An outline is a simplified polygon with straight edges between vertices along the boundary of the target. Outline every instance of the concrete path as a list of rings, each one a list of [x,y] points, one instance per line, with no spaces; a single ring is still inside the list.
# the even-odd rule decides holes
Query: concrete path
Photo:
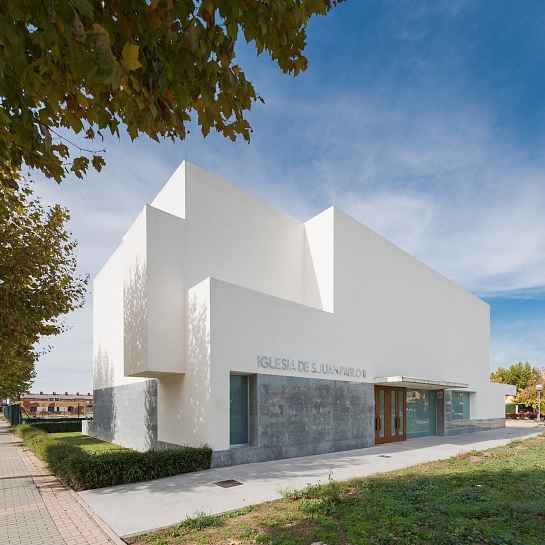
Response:
[[[200,511],[215,514],[231,511],[250,505],[278,499],[282,488],[297,489],[312,484],[327,482],[331,470],[333,479],[341,480],[404,468],[419,463],[452,457],[462,451],[481,450],[503,445],[514,439],[535,436],[540,432],[534,427],[514,426],[499,430],[475,433],[454,437],[430,437],[358,450],[223,468],[165,478],[147,482],[80,492],[80,497],[120,536],[125,537],[176,524]],[[213,483],[231,478],[244,484],[230,488],[221,488]]]
[[[23,450],[21,440],[9,433],[7,424],[0,420],[0,544],[5,545],[111,545],[124,543],[96,517],[86,511],[87,507],[76,494],[62,485],[32,453]]]

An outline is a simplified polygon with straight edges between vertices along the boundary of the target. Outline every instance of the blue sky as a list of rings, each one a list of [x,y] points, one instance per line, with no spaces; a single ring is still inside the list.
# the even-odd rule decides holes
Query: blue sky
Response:
[[[72,210],[71,230],[79,241],[80,270],[95,275],[120,243],[121,238],[145,204],[149,203],[181,161],[185,158],[304,221],[334,204],[491,305],[491,367],[495,368],[526,360],[537,366],[545,366],[545,19],[544,2],[475,1],[383,2],[348,0],[325,18],[313,20],[308,28],[308,71],[297,78],[286,77],[266,56],[256,57],[254,48],[240,44],[238,61],[267,104],[257,103],[249,117],[254,130],[252,143],[232,142],[213,134],[204,140],[195,126],[185,142],[159,144],[144,138],[131,143],[128,137],[106,139],[106,167],[101,174],[91,173],[85,180],[67,179],[60,186],[37,177],[36,190],[47,203],[59,202]],[[32,391],[90,391],[92,387],[92,295],[85,308],[66,318],[72,330],[50,341],[55,348],[37,364],[38,376]]]

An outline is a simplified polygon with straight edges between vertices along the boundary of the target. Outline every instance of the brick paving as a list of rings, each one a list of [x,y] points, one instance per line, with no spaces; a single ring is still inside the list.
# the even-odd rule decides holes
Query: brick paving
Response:
[[[37,458],[30,452],[21,448],[23,442],[9,432],[6,423],[0,421],[0,544],[5,545],[110,545],[123,543],[116,535],[109,536],[101,526],[99,521],[89,513],[73,493],[48,471],[43,462]]]

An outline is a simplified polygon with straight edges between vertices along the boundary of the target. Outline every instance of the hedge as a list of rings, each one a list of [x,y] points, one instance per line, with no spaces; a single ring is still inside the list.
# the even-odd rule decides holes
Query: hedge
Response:
[[[73,421],[65,421],[61,422],[49,421],[27,421],[26,423],[32,426],[42,430],[48,433],[78,432],[82,432],[82,425],[81,420],[75,420]]]
[[[515,412],[516,405],[513,403],[507,403],[505,406],[506,415],[509,414],[511,414],[514,410]]]
[[[185,473],[208,469],[210,465],[212,450],[208,447],[193,448],[188,446],[177,450],[151,450],[144,453],[127,450],[110,451],[98,454],[88,454],[80,449],[81,453],[75,456],[70,453],[62,453],[56,447],[48,451],[49,465],[57,470],[57,475],[71,486],[78,489],[91,489],[150,480]]]
[[[150,480],[210,468],[212,449],[207,446],[197,447],[183,447],[179,449],[161,450],[151,450],[143,453],[129,450],[118,450],[100,453],[89,453],[83,449],[51,436],[47,433],[33,425],[23,424],[15,428],[16,434],[22,437],[29,449],[45,462],[50,470],[64,483],[78,490],[84,490]]]

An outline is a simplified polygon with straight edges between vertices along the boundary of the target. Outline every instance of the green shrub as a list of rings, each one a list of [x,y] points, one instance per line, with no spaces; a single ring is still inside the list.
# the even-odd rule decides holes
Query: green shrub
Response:
[[[75,420],[71,421],[64,421],[60,422],[50,421],[31,421],[26,424],[49,433],[57,433],[78,432],[82,432],[82,425],[81,420]]]
[[[173,450],[153,450],[143,453],[127,450],[122,450],[91,454],[86,453],[85,457],[68,457],[65,462],[67,475],[70,475],[70,485],[79,488],[90,489],[150,480],[190,472],[208,469],[211,461],[212,449],[206,446],[197,448],[189,447]]]
[[[12,429],[14,430],[15,435],[22,438],[27,430],[29,430],[32,428],[27,424],[21,424]]]
[[[58,443],[58,440],[57,440],[45,433],[40,434],[28,435],[26,436],[25,443],[29,448],[37,457],[45,461],[46,455],[46,449],[51,445]]]
[[[54,438],[44,431],[28,424],[21,424],[15,428],[15,433],[24,440],[26,446],[39,458],[47,462],[46,452],[49,447],[60,443],[60,441]]]
[[[45,433],[40,430],[30,425],[26,424],[20,424],[14,428],[15,434],[24,440],[26,439],[26,437],[31,435]]]
[[[74,471],[74,467],[79,467],[75,460],[88,458],[89,454],[80,447],[66,443],[61,440],[57,440],[54,444],[47,445],[45,449],[45,456],[44,460],[47,464],[50,470],[63,482],[75,488],[81,489],[84,488],[82,479],[78,477],[78,473]]]
[[[191,447],[169,450],[151,450],[144,453],[128,450],[117,450],[92,454],[77,446],[69,444],[61,438],[56,438],[33,425],[23,424],[15,427],[15,433],[25,441],[26,446],[45,462],[50,470],[64,483],[76,489],[91,489],[150,480],[185,473],[208,469],[211,463],[212,449],[206,446],[196,448]]]

